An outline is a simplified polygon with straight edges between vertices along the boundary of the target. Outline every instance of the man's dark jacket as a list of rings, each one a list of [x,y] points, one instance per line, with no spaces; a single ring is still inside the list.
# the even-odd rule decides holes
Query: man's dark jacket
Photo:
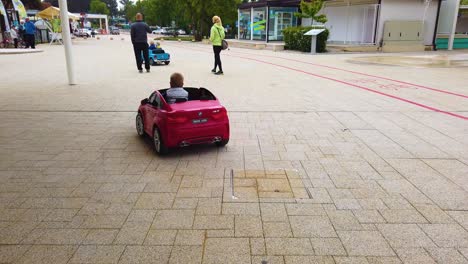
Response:
[[[131,29],[131,39],[132,43],[147,43],[147,33],[151,33],[151,30],[148,25],[144,22],[140,21],[136,21],[136,22],[132,24]]]

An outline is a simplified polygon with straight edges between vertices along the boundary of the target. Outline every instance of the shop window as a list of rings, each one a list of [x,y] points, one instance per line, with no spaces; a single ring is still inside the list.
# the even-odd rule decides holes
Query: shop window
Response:
[[[268,34],[268,40],[273,41],[277,40],[279,41],[283,40],[283,35],[282,31],[286,28],[290,27],[297,26],[297,19],[293,14],[299,10],[297,8],[285,7],[272,7],[269,9]]]

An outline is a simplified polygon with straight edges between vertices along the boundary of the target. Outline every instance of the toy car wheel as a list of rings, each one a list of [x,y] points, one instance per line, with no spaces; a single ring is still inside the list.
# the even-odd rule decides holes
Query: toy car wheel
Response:
[[[136,127],[137,133],[139,136],[143,136],[144,134],[144,124],[143,119],[141,113],[138,113],[136,117]]]
[[[216,142],[216,144],[218,147],[222,147],[228,144],[229,140],[230,139],[224,139],[218,142]]]
[[[170,61],[165,61],[164,63],[167,65],[169,65]]]
[[[151,66],[155,65],[155,61],[151,58],[149,60],[150,65],[153,65]]]
[[[168,148],[165,145],[162,139],[159,131],[158,128],[155,127],[153,133],[153,142],[155,149],[158,154],[163,155],[167,153],[168,152]]]

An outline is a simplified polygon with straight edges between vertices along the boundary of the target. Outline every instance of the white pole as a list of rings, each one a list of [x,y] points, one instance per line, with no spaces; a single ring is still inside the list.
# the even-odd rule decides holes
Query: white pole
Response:
[[[69,22],[67,3],[67,0],[59,0],[60,16],[61,20],[62,34],[62,38],[64,45],[66,60],[68,77],[69,81],[69,84],[72,85],[76,84],[73,65],[72,47],[70,31]]]
[[[251,7],[251,16],[250,31],[251,29],[250,33],[251,33],[250,39],[252,42],[253,38],[253,30],[254,28],[253,24],[254,22],[253,21],[254,17],[253,12],[253,7]]]
[[[453,46],[454,42],[455,34],[458,18],[458,14],[460,6],[460,0],[455,0],[455,6],[453,22],[452,27],[449,38],[448,49],[449,50],[453,50]]]
[[[110,34],[109,29],[108,17],[106,15],[105,19],[106,33],[108,36]]]

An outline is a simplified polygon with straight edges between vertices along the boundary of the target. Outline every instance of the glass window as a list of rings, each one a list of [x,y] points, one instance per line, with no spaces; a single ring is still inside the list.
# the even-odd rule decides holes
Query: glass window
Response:
[[[250,9],[246,10],[240,10],[239,15],[239,39],[241,39],[250,40],[251,34],[250,27],[251,29],[251,16]]]
[[[253,11],[253,39],[256,40],[266,40],[266,8],[264,7],[262,8],[254,8]]]
[[[268,40],[274,41],[276,40],[280,41],[283,40],[283,34],[282,32],[285,28],[290,27],[297,26],[297,19],[294,15],[295,12],[298,12],[298,9],[294,7],[269,7],[269,19],[268,23],[269,29],[269,35]]]

